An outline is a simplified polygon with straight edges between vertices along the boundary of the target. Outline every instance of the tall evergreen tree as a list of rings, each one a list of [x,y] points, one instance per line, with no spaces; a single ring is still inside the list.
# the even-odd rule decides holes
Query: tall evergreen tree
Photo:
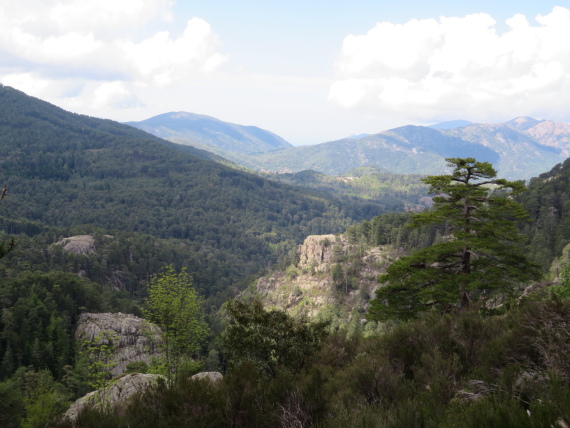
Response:
[[[522,254],[520,242],[522,237],[516,226],[517,221],[524,219],[527,215],[524,209],[511,198],[526,189],[523,184],[496,178],[496,172],[490,163],[477,161],[473,158],[447,158],[448,166],[453,168],[452,174],[427,177],[422,181],[430,186],[430,193],[435,194],[433,209],[416,215],[410,225],[415,228],[425,224],[443,224],[450,233],[440,242],[398,260],[389,267],[386,274],[380,277],[380,282],[388,284],[379,289],[369,311],[368,319],[379,320],[394,318],[406,319],[415,317],[418,313],[433,308],[444,311],[454,307],[466,307],[474,296],[495,291],[506,293],[511,291],[513,285],[540,277],[540,269]]]

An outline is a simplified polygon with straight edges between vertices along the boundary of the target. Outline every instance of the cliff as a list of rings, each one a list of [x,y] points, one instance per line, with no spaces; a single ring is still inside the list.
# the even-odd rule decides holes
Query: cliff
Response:
[[[256,292],[262,299],[266,307],[283,310],[293,315],[304,315],[312,319],[330,319],[333,328],[349,328],[358,329],[365,328],[367,323],[365,316],[370,300],[379,286],[378,277],[397,256],[397,252],[389,246],[371,247],[360,244],[350,243],[346,237],[341,235],[314,235],[306,238],[303,244],[297,250],[298,262],[290,266],[283,272],[275,272],[259,279],[256,284]]]

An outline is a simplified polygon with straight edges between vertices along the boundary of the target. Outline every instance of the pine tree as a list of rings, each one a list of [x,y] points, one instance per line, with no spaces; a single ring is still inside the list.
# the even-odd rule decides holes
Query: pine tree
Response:
[[[454,168],[450,175],[430,176],[422,180],[430,186],[430,193],[437,195],[433,198],[434,206],[431,210],[415,215],[410,227],[418,227],[425,224],[438,224],[445,225],[450,234],[442,241],[398,260],[389,267],[386,274],[380,277],[380,282],[388,284],[379,289],[369,311],[368,318],[372,320],[381,320],[393,318],[407,319],[432,308],[443,311],[456,307],[465,308],[474,296],[495,292],[510,293],[514,285],[540,277],[540,269],[522,254],[520,242],[523,238],[517,229],[516,222],[524,219],[527,215],[522,206],[513,201],[512,197],[525,190],[524,184],[495,178],[497,173],[489,162],[478,162],[472,158],[447,158],[448,166]]]

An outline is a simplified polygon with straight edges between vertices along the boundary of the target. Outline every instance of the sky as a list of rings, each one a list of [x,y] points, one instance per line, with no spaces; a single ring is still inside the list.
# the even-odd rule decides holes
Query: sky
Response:
[[[120,121],[139,121],[165,112],[182,111],[208,115],[228,122],[256,126],[273,132],[295,145],[315,144],[363,133],[375,133],[406,124],[423,125],[459,119],[475,122],[503,122],[519,116],[570,122],[570,0],[480,0],[476,2],[459,0],[374,0],[202,1],[186,0],[0,0],[0,82],[73,112]]]

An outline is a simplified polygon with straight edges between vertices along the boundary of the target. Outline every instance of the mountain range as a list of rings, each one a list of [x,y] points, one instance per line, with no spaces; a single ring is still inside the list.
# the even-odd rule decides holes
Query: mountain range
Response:
[[[199,126],[190,128],[191,121],[184,121],[185,127],[178,127],[179,119],[172,125],[172,113],[139,122],[136,126],[172,141],[181,142],[214,152],[248,168],[279,173],[312,170],[335,176],[342,175],[355,168],[366,166],[376,166],[392,173],[407,174],[438,174],[445,171],[445,157],[474,157],[479,160],[493,163],[500,176],[511,179],[530,179],[566,159],[570,153],[570,125],[565,123],[521,117],[503,123],[491,124],[450,121],[428,127],[407,125],[371,135],[362,135],[314,145],[295,147],[285,143],[278,145],[274,134],[259,130],[256,135],[269,135],[264,144],[253,146],[231,137],[231,133],[227,134],[220,121],[216,122],[218,132],[201,131]],[[150,120],[155,126],[143,128],[140,124]],[[235,127],[239,125],[226,124]]]
[[[125,123],[148,132],[159,137],[173,142],[192,146],[230,157],[232,153],[243,154],[252,154],[292,147],[289,143],[282,138],[270,132],[254,126],[244,126],[226,122],[209,116],[183,112],[171,112],[163,114],[138,122]]]

